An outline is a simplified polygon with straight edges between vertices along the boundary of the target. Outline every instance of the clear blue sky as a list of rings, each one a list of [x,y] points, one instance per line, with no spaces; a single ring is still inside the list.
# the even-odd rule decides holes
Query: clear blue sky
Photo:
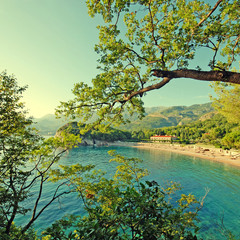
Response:
[[[27,85],[29,86],[24,95],[24,100],[31,115],[35,117],[40,117],[46,114],[54,113],[54,109],[58,106],[60,101],[66,101],[72,98],[71,90],[74,84],[81,81],[91,83],[91,79],[96,75],[97,55],[94,51],[94,46],[98,41],[98,31],[96,28],[99,19],[93,19],[88,16],[87,9],[83,0],[0,0],[0,71],[7,70],[8,74],[14,74],[18,80],[19,85]],[[204,103],[210,101],[208,96],[214,92],[209,86],[209,82],[205,82],[183,79],[176,79],[160,90],[151,93],[144,97],[145,106],[159,106],[190,105],[198,103]],[[204,59],[206,55],[202,54],[199,64],[207,65],[208,59]]]

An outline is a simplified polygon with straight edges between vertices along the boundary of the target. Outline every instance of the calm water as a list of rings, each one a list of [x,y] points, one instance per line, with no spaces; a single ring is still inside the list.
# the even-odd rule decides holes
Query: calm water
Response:
[[[204,207],[199,214],[201,221],[200,225],[201,229],[201,236],[205,239],[225,239],[219,231],[222,219],[226,228],[231,231],[240,238],[240,169],[222,164],[174,153],[167,152],[156,150],[152,150],[122,147],[104,147],[98,148],[84,147],[72,150],[61,160],[63,164],[72,164],[76,163],[87,164],[95,164],[96,168],[111,172],[115,170],[114,165],[107,162],[111,158],[107,152],[108,150],[115,149],[122,155],[129,157],[137,157],[144,160],[143,165],[150,171],[149,180],[154,180],[163,184],[172,181],[180,183],[183,188],[182,192],[187,194],[192,193],[199,199],[205,195],[206,189],[210,189],[204,203]],[[39,232],[52,223],[66,214],[82,214],[81,201],[71,195],[62,198],[60,202],[56,201],[48,208],[35,224],[35,227]],[[45,198],[43,203],[50,198],[53,190],[53,185],[49,183],[44,190]],[[24,223],[26,217],[17,219],[17,222]],[[26,203],[30,207],[33,202],[30,201]]]

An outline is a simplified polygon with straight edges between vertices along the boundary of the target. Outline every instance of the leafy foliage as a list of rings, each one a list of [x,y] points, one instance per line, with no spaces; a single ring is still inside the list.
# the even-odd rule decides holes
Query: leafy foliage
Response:
[[[9,76],[5,73],[1,73],[0,76],[0,161],[0,200],[1,204],[0,209],[0,236],[4,239],[35,239],[35,233],[30,228],[34,222],[44,210],[48,206],[56,199],[66,192],[60,192],[60,186],[57,188],[51,200],[42,207],[38,208],[42,195],[42,190],[45,182],[48,180],[51,167],[58,161],[63,152],[57,152],[56,149],[59,145],[56,139],[55,143],[52,139],[45,140],[37,134],[36,130],[32,128],[32,119],[26,117],[26,112],[24,109],[24,104],[20,101],[22,93],[27,87],[19,87],[16,80],[13,76]],[[14,222],[17,216],[26,214],[30,212],[30,217],[23,227],[15,226]],[[39,189],[33,199],[29,190],[34,186],[38,186]],[[23,204],[26,199],[31,199],[33,204],[30,208]]]
[[[197,224],[197,213],[202,206],[191,194],[187,195],[183,194],[179,197],[174,194],[180,187],[176,184],[172,183],[164,189],[154,181],[143,181],[142,178],[147,175],[147,171],[139,166],[139,159],[133,158],[125,158],[113,152],[109,152],[115,158],[111,160],[118,163],[115,175],[111,178],[105,177],[103,173],[97,172],[88,173],[89,169],[79,165],[74,167],[64,168],[55,172],[57,179],[68,177],[78,193],[84,204],[86,212],[85,217],[79,216],[65,218],[55,223],[43,233],[44,239],[55,239],[61,235],[61,239],[161,239],[197,239],[196,234],[198,230]],[[74,168],[78,168],[80,172],[73,171]]]
[[[225,135],[223,139],[222,138],[222,143],[226,146],[231,149],[231,148],[240,149],[240,132],[239,127],[236,129],[235,129],[231,132]]]
[[[234,148],[239,149],[239,124],[233,123],[229,123],[225,117],[220,114],[217,114],[212,117],[203,121],[200,120],[192,123],[171,127],[164,127],[162,128],[137,131],[132,131],[132,138],[135,138],[139,140],[145,140],[150,139],[151,136],[156,135],[169,135],[176,136],[181,143],[203,143],[212,144],[217,147],[230,148]]]
[[[213,105],[217,110],[221,114],[226,117],[226,118],[229,123],[232,123],[236,126],[230,132],[226,134],[222,140],[222,143],[228,147],[229,148],[234,148],[239,149],[240,147],[240,93],[240,87],[237,85],[223,84],[217,83],[213,85],[213,86],[217,94],[217,98],[213,98]]]
[[[94,49],[99,55],[99,68],[101,72],[92,81],[92,86],[82,83],[76,84],[73,90],[74,99],[67,102],[62,103],[58,110],[58,113],[74,117],[84,117],[83,122],[91,118],[94,112],[99,116],[95,124],[107,123],[115,125],[128,122],[124,116],[124,112],[129,114],[138,113],[141,119],[144,115],[143,103],[141,96],[149,91],[159,89],[175,77],[164,77],[167,72],[176,73],[172,69],[176,69],[187,73],[181,77],[192,77],[196,73],[200,75],[198,79],[206,80],[204,71],[199,70],[195,71],[187,69],[192,60],[197,60],[199,49],[209,49],[209,57],[206,61],[215,76],[221,75],[227,82],[226,70],[231,70],[232,66],[240,52],[239,43],[239,32],[240,27],[238,14],[239,0],[219,0],[213,7],[204,1],[194,0],[190,1],[156,0],[116,0],[112,1],[98,0],[86,0],[90,16],[100,15],[104,22],[99,27],[99,42]],[[151,73],[159,69],[160,75],[154,73],[155,76],[164,78],[160,83]]]
[[[214,102],[214,106],[218,111],[219,112],[226,117],[229,122],[231,122],[239,124],[240,116],[240,86],[236,85],[229,85],[219,84],[220,83],[213,85],[214,89],[217,94],[217,98],[213,98]]]
[[[116,129],[110,127],[104,131],[101,129],[99,130],[98,128],[93,130],[93,129],[88,131],[84,131],[86,124],[79,124],[76,122],[70,122],[59,128],[56,134],[58,136],[60,136],[64,134],[69,135],[79,136],[80,137],[79,142],[82,142],[83,139],[87,139],[91,140],[95,143],[95,140],[111,142],[118,141],[118,140],[125,141],[131,139],[131,133],[127,131],[124,131]]]

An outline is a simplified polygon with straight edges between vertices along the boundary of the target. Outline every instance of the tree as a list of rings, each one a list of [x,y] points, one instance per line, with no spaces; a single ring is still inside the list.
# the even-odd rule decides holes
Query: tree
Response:
[[[170,81],[177,78],[191,78],[196,80],[215,81],[240,84],[240,73],[233,71],[233,65],[237,60],[240,51],[239,44],[240,35],[239,0],[218,0],[213,7],[204,1],[194,0],[190,1],[176,0],[117,0],[113,1],[95,0],[86,0],[90,16],[100,15],[105,22],[99,26],[99,41],[94,50],[100,55],[99,68],[102,72],[92,80],[92,86],[82,83],[76,84],[73,90],[75,98],[68,102],[62,103],[57,112],[68,116],[85,115],[84,121],[92,117],[93,111],[98,114],[97,124],[104,122],[117,124],[128,121],[123,117],[126,110],[131,114],[138,111],[139,117],[143,117],[144,111],[141,96],[147,92],[161,88]],[[209,59],[205,59],[211,71],[203,71],[196,66],[197,70],[189,69],[189,64],[198,57],[198,52],[205,48],[209,50]],[[163,78],[160,82],[157,78]]]
[[[218,84],[214,84],[213,86],[217,94],[217,98],[213,98],[214,107],[218,110],[217,111],[227,118],[228,122],[239,124],[240,114],[240,87],[239,85],[231,86],[233,85]]]
[[[26,112],[24,109],[24,104],[20,101],[23,93],[27,87],[19,87],[15,77],[9,76],[4,72],[0,74],[0,177],[0,232],[0,236],[4,239],[35,239],[34,233],[30,229],[32,225],[47,207],[56,199],[65,194],[70,192],[62,189],[63,183],[59,183],[48,202],[40,206],[42,196],[45,183],[49,178],[52,167],[57,163],[61,156],[66,150],[58,151],[57,149],[60,145],[56,139],[54,143],[52,139],[45,140],[37,134],[36,130],[32,126],[33,122],[31,118],[26,117]],[[18,227],[14,223],[17,216],[26,214],[29,213],[30,217],[22,227]],[[33,186],[38,188],[37,194],[32,196],[31,191]],[[27,199],[31,199],[32,205],[27,207],[24,203]]]
[[[230,133],[227,132],[223,139],[222,140],[222,144],[228,147],[229,148],[234,148],[239,149],[240,147],[240,132],[239,130],[240,126],[239,122],[240,118],[240,86],[238,85],[232,85],[220,83],[214,83],[213,86],[217,94],[217,98],[212,98],[213,100],[213,105],[218,112],[222,115],[225,116],[228,122],[235,125],[235,128],[232,128]]]
[[[116,172],[113,177],[105,177],[103,172],[91,172],[94,166],[83,166],[79,164],[72,166],[64,167],[55,171],[55,176],[53,180],[65,179],[66,177],[71,180],[71,185],[75,187],[84,205],[86,212],[85,216],[73,216],[62,219],[56,222],[43,233],[43,240],[58,239],[66,239],[70,240],[77,239],[105,239],[132,240],[149,239],[153,240],[162,239],[177,239],[194,240],[199,239],[196,235],[199,229],[197,226],[197,214],[203,204],[197,201],[193,195],[187,195],[183,194],[177,197],[173,194],[180,188],[177,184],[171,183],[165,188],[161,187],[156,181],[144,181],[141,179],[149,173],[139,166],[140,159],[133,158],[125,158],[111,151],[110,154],[114,157],[111,161],[117,162]]]
[[[235,130],[230,133],[226,134],[224,138],[222,140],[223,144],[227,146],[229,148],[233,148],[240,149],[240,130],[238,129]]]

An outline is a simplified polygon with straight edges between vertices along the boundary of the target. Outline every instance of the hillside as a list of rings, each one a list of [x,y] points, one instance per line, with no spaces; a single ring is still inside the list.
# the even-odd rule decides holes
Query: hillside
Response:
[[[153,107],[155,108],[146,108],[146,116],[141,120],[138,119],[133,121],[130,118],[131,123],[125,125],[120,127],[120,129],[131,130],[151,129],[165,127],[175,126],[182,125],[193,122],[199,120],[207,119],[214,115],[214,109],[211,105],[211,103],[207,103],[205,104],[197,104],[190,106],[175,106],[166,108],[158,107],[160,108]]]
[[[185,106],[163,107],[162,106],[156,107],[146,108],[146,116],[140,121],[135,114],[130,119],[131,123],[119,127],[119,129],[131,131],[136,130],[147,129],[151,129],[181,125],[193,122],[197,120],[204,120],[209,118],[214,115],[214,110],[210,102],[205,104],[197,104],[190,106]],[[54,135],[59,128],[69,121],[64,121],[60,119],[56,119],[54,114],[50,114],[41,118],[35,119],[36,124],[36,128],[39,129],[40,133],[44,135]],[[128,117],[127,115],[124,116]]]
[[[83,135],[82,136],[81,130],[82,130],[86,127],[86,123],[79,126],[77,122],[69,122],[58,129],[55,136],[62,137],[64,132],[64,135],[72,134],[77,136],[81,136],[82,140],[80,145],[96,145],[101,146],[106,145],[111,142],[120,141],[127,141],[131,139],[131,133],[127,131],[123,131],[116,129],[110,127],[107,131],[103,132],[98,130],[90,130]]]
[[[67,122],[61,119],[56,119],[56,116],[53,114],[48,114],[41,118],[38,118],[34,119],[35,124],[35,128],[37,128],[40,132],[40,134],[45,135],[55,135],[56,131],[63,125]]]

